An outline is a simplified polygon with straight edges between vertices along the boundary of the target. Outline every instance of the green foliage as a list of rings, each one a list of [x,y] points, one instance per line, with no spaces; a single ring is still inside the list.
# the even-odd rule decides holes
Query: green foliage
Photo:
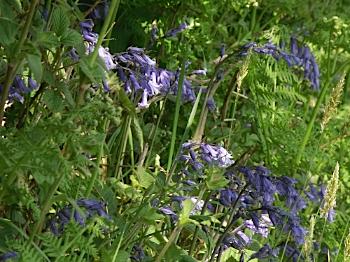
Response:
[[[311,205],[299,212],[305,230],[312,215],[317,217],[313,238],[321,247],[312,251],[314,261],[347,261],[343,254],[345,237],[349,229],[350,196],[349,151],[349,57],[349,11],[345,0],[312,2],[276,0],[270,1],[239,0],[213,1],[120,1],[115,20],[104,37],[102,46],[112,53],[123,52],[130,46],[145,48],[145,53],[156,60],[158,67],[175,71],[190,82],[197,95],[196,103],[181,103],[181,93],[154,96],[148,108],[140,108],[135,101],[143,92],[127,92],[122,78],[115,69],[108,70],[101,54],[92,64],[92,46],[85,41],[79,23],[93,11],[88,9],[96,3],[93,33],[103,26],[105,16],[103,3],[95,1],[0,1],[0,97],[5,102],[0,108],[5,117],[0,122],[0,256],[10,250],[17,251],[19,261],[211,261],[238,261],[242,255],[246,262],[263,244],[284,248],[284,242],[293,243],[291,236],[275,227],[267,239],[251,233],[244,225],[251,212],[232,202],[230,208],[222,204],[221,189],[228,188],[243,192],[246,185],[231,182],[227,170],[242,178],[236,168],[243,166],[265,165],[272,170],[273,177],[289,176],[297,179],[298,194],[305,198],[310,183],[327,184],[336,162],[340,163],[340,184],[337,194],[336,219],[332,225],[318,217],[320,203]],[[277,45],[282,41],[289,43],[290,36],[295,36],[299,43],[309,46],[320,67],[323,96],[311,89],[300,66],[289,67],[284,60],[250,51],[248,58],[239,54],[243,45],[253,41],[261,46],[270,41]],[[193,157],[181,162],[182,143],[191,140],[199,151],[200,143],[220,144],[232,153],[235,163],[226,168],[205,165],[202,173],[190,167]],[[87,213],[75,201],[79,199],[99,199],[107,203],[106,215],[88,215],[82,224],[72,215],[56,236],[50,230],[50,224],[64,207]],[[323,131],[320,124],[328,101],[332,100],[331,89],[336,86],[343,73],[346,79],[340,105]],[[232,246],[223,251],[224,234],[234,234],[241,230],[253,238],[252,244],[243,248]],[[38,83],[38,87],[20,92],[21,102],[14,95],[18,88],[14,80],[17,75],[28,88],[31,78]],[[187,29],[173,37],[164,37],[169,30],[178,26],[186,21]],[[206,105],[210,97],[215,99],[216,108],[208,111]],[[207,68],[207,76],[194,75],[190,72]],[[139,260],[138,246],[143,248],[144,258]],[[152,38],[151,31],[157,26],[157,37]],[[220,55],[221,45],[225,44],[225,55]],[[287,261],[280,251],[277,260]],[[276,196],[276,201],[281,208],[283,200]],[[107,82],[111,91],[105,93],[104,86]],[[80,59],[70,57],[74,51]],[[328,252],[322,254],[322,248],[327,248]],[[304,255],[303,247],[296,245]],[[5,94],[6,84],[10,95]],[[241,214],[236,221],[234,214]],[[145,72],[137,71],[136,76]]]

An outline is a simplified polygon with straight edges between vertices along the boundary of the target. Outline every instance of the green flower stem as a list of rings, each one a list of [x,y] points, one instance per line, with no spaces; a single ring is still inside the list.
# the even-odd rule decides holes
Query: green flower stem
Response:
[[[18,58],[21,57],[20,53],[24,44],[27,39],[28,34],[36,8],[37,4],[38,4],[39,0],[33,0],[30,5],[28,14],[26,18],[22,32],[16,47],[15,52],[13,56],[14,63],[9,62],[6,76],[4,86],[3,84],[3,89],[1,93],[0,110],[0,128],[2,127],[2,123],[4,115],[5,105],[8,98],[9,90],[15,76],[17,70],[23,59],[24,58]]]
[[[30,243],[31,243],[36,235],[36,234],[40,232],[44,223],[45,217],[49,210],[51,205],[52,199],[58,188],[64,176],[65,176],[63,172],[62,173],[60,172],[55,180],[48,193],[45,201],[41,209],[42,210],[39,219],[35,225],[34,229],[33,230],[30,235],[29,242]]]
[[[195,230],[193,236],[192,242],[190,247],[189,254],[191,256],[194,250],[197,238],[198,231],[199,229],[198,225],[196,225]],[[200,215],[204,215],[204,213],[206,209],[206,207],[210,199],[211,194],[210,193],[209,191],[207,198],[206,196],[206,198],[202,209]],[[204,189],[205,191],[205,188]]]
[[[185,68],[186,54],[184,54],[182,62],[180,74],[178,83],[178,87],[176,101],[175,112],[172,130],[172,134],[170,147],[169,152],[167,167],[167,171],[168,173],[172,165],[173,158],[175,146],[176,139],[176,135],[179,117],[180,108],[181,104],[182,96],[182,92],[185,74]]]
[[[90,60],[90,66],[91,66],[95,63],[98,56],[98,50],[100,46],[101,46],[104,39],[112,21],[112,19],[115,12],[116,14],[119,7],[119,4],[120,0],[112,0],[108,14],[105,20],[99,36],[95,47]]]
[[[112,22],[113,14],[118,12],[119,4],[120,0],[112,0],[108,14],[104,22],[98,38],[98,40],[95,46],[89,62],[90,67],[92,67],[96,61],[98,56],[98,52],[101,45],[107,33],[111,23]],[[81,106],[84,102],[84,96],[87,89],[89,85],[86,84],[86,76],[83,76],[80,81],[79,94],[78,93],[77,104]]]
[[[107,133],[107,128],[109,124],[109,120],[105,119],[103,125],[104,135],[103,140],[101,143],[100,148],[98,154],[96,158],[96,165],[95,170],[93,174],[88,187],[85,194],[88,198],[91,193],[92,189],[95,183],[97,178],[100,173],[100,164],[103,153],[103,151],[105,144],[105,140]]]
[[[128,115],[128,117],[127,115],[123,124],[122,131],[119,141],[117,151],[116,160],[114,163],[116,164],[115,171],[115,176],[119,181],[120,177],[120,173],[124,155],[128,138],[128,130],[129,130],[132,118]]]
[[[330,71],[330,60],[331,46],[332,30],[330,30],[327,54],[327,59],[328,63],[327,68],[327,81],[322,87],[320,95],[319,95],[315,106],[313,109],[310,121],[309,122],[303,139],[295,159],[295,166],[298,167],[300,163],[303,153],[308,142],[311,136],[312,131],[316,117],[319,111],[321,105],[324,99],[329,87]]]
[[[180,233],[182,229],[183,226],[178,223],[172,232],[167,242],[157,257],[156,256],[155,262],[160,262],[161,260],[164,256],[167,250],[168,250],[172,243],[174,243],[176,239]]]

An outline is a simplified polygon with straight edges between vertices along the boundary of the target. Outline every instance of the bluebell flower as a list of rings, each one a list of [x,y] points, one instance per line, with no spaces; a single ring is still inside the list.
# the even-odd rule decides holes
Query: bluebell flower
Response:
[[[220,57],[222,58],[225,54],[225,49],[226,45],[225,44],[221,44],[220,51]]]
[[[217,166],[221,168],[227,167],[233,164],[234,162],[230,153],[220,146],[212,145],[204,143],[195,143],[187,142],[182,145],[182,149],[179,158],[179,160],[187,162],[190,166],[194,170],[201,174],[201,170],[207,165],[212,166]]]
[[[158,210],[162,213],[166,215],[170,216],[172,222],[174,222],[178,220],[178,215],[174,212],[170,206],[162,206],[164,207],[160,207]]]
[[[296,248],[288,244],[284,246],[285,252],[285,256],[289,258],[294,262],[300,261],[304,261],[304,260],[303,256],[302,256],[300,251]]]
[[[199,75],[206,75],[207,71],[206,69],[200,69],[192,71],[192,74]]]
[[[251,244],[252,239],[243,232],[239,230],[234,234],[227,234],[224,238],[222,242],[222,245],[224,249],[229,248],[227,247],[232,247],[236,249],[241,250],[245,249],[247,246]]]
[[[19,256],[17,252],[11,251],[4,253],[1,255],[0,256],[0,262],[4,262],[9,259],[14,258],[18,258],[18,256]]]
[[[273,225],[268,215],[266,214],[262,214],[260,218],[253,212],[250,213],[252,219],[244,221],[244,225],[253,232],[262,236],[266,238],[268,237],[269,231],[270,229]]]
[[[276,178],[275,184],[277,189],[277,191],[280,195],[285,197],[286,199],[286,206],[291,209],[291,210],[296,212],[306,207],[306,203],[304,199],[300,196],[300,194],[296,189],[294,186],[297,182],[295,179],[285,176],[281,176],[283,177]]]
[[[242,47],[240,55],[244,56],[248,54],[248,50],[250,49],[254,52],[259,54],[270,55],[277,60],[283,59],[289,67],[299,67],[303,68],[304,72],[304,78],[310,81],[311,86],[314,90],[318,90],[320,86],[320,74],[318,65],[314,56],[307,45],[299,46],[296,38],[291,36],[290,43],[290,52],[284,50],[284,45],[277,46],[270,42],[267,43],[261,47],[260,47],[254,42],[249,43]]]
[[[210,112],[215,112],[216,108],[216,105],[214,100],[213,97],[209,97],[207,101],[207,108],[208,108]]]
[[[73,209],[72,206],[67,206],[62,209],[58,212],[57,212],[56,216],[48,221],[48,226],[54,235],[59,235],[64,232],[64,227],[73,219],[77,223],[84,227],[87,219],[91,218],[97,215],[104,218],[110,219],[110,218],[106,211],[106,205],[102,201],[91,199],[80,199],[76,201],[78,207],[83,208],[84,213],[83,214],[78,211]]]
[[[272,257],[277,257],[279,252],[279,248],[270,248],[272,247],[268,244],[265,244],[264,246],[260,248],[257,252],[250,256],[249,260],[256,259],[264,259]]]
[[[139,262],[144,260],[145,258],[145,254],[141,246],[137,245],[134,245],[132,249],[130,258],[132,261],[136,261]]]
[[[238,194],[234,191],[230,189],[224,189],[220,191],[220,195],[219,202],[223,205],[227,207],[231,207],[234,204],[238,197]]]
[[[165,38],[169,37],[173,37],[177,35],[179,33],[183,31],[188,27],[186,23],[184,22],[183,22],[176,28],[170,29],[170,30],[166,32],[164,36]]]
[[[270,206],[274,201],[274,195],[277,191],[276,187],[273,182],[271,177],[267,176],[270,172],[269,170],[264,167],[259,166],[254,168],[255,169],[251,169],[247,167],[240,167],[238,170],[244,174],[249,184],[255,188],[257,194],[262,197],[264,206]]]
[[[267,212],[271,221],[274,225],[279,227],[283,229],[282,230],[286,232],[290,232],[293,237],[295,242],[300,245],[304,243],[304,241],[306,234],[306,230],[302,227],[300,223],[300,219],[297,215],[289,213],[285,211],[280,208],[274,207],[264,207],[263,210]]]
[[[101,46],[99,48],[99,56],[105,63],[106,68],[107,70],[111,70],[116,68],[116,64],[114,63],[112,55],[110,53],[108,48],[105,48]]]
[[[143,48],[133,47],[129,47],[125,53],[118,54],[114,57],[114,61],[117,66],[117,72],[120,79],[124,84],[125,91],[128,93],[134,93],[134,99],[140,99],[137,102],[139,108],[147,108],[149,105],[149,100],[153,97],[159,95],[165,96],[169,94],[176,95],[178,86],[178,73],[157,67],[155,61],[146,55]],[[182,98],[183,102],[194,101],[195,99],[195,95],[190,82],[186,79],[184,79]]]

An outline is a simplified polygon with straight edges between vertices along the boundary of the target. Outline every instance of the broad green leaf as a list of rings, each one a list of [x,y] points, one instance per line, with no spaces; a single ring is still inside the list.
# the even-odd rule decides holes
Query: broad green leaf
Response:
[[[239,261],[240,254],[239,251],[231,247],[227,248],[222,254],[220,262],[234,262]]]
[[[43,73],[43,70],[41,62],[41,56],[39,55],[27,54],[27,61],[30,69],[34,75],[36,81],[41,82],[42,77]]]
[[[63,110],[64,105],[63,103],[63,99],[60,94],[52,90],[47,90],[44,94],[43,98],[44,102],[50,111],[55,112],[59,112]]]
[[[36,41],[38,45],[48,49],[56,47],[60,44],[59,41],[59,40],[55,33],[53,32],[47,31],[49,32],[40,32],[38,33]]]
[[[18,30],[18,26],[15,22],[3,17],[0,17],[0,43],[5,46],[8,46],[15,41],[15,37]]]
[[[138,140],[139,141],[140,149],[141,153],[143,150],[144,141],[143,138],[143,131],[140,125],[139,121],[137,117],[134,117],[132,123],[132,129]]]
[[[129,98],[125,93],[125,91],[121,88],[120,88],[118,93],[119,97],[119,99],[123,107],[124,108],[130,113],[133,115],[137,112],[135,112],[135,107],[134,105]]]
[[[102,67],[97,63],[95,63],[92,65],[91,66],[89,62],[90,56],[85,56],[80,59],[79,65],[81,69],[84,74],[91,82],[95,84],[100,83],[102,82],[104,75],[104,71]]]
[[[58,36],[63,36],[65,32],[66,32],[70,25],[70,22],[68,17],[66,13],[62,8],[58,7],[57,8],[53,10],[52,17],[52,31],[54,31],[57,35]]]
[[[207,178],[206,182],[207,186],[210,190],[217,190],[226,186],[228,182],[225,178],[224,175],[224,174],[220,169],[214,168],[210,168],[207,173]]]
[[[189,218],[190,214],[194,207],[194,204],[191,199],[187,199],[182,202],[183,207],[180,214],[179,221],[180,225],[184,225],[190,222],[191,220]]]
[[[67,29],[66,32],[62,35],[60,40],[63,45],[70,46],[76,46],[82,43],[83,40],[81,35],[80,33],[76,31],[71,29]]]
[[[147,173],[145,169],[141,166],[138,166],[136,171],[139,183],[141,187],[147,188],[154,184],[155,180],[155,179],[151,174]]]

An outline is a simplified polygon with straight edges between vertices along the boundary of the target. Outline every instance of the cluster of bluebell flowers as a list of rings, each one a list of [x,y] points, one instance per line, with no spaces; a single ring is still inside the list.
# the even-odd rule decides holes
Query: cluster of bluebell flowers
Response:
[[[18,253],[13,251],[9,251],[9,252],[4,253],[1,255],[0,256],[0,262],[5,262],[6,260],[18,258],[19,257]]]
[[[143,48],[133,47],[129,47],[126,52],[113,55],[110,53],[108,49],[101,46],[98,51],[100,58],[104,61],[107,71],[115,70],[126,92],[138,106],[140,108],[147,108],[149,105],[149,100],[157,95],[164,96],[169,94],[173,96],[177,94],[179,78],[179,70],[175,71],[175,72],[157,67],[156,62],[147,55]],[[87,20],[80,23],[81,32],[87,46],[87,54],[93,52],[98,39],[98,34],[93,31],[94,24],[91,20]],[[194,101],[196,97],[190,82],[185,77],[182,89],[182,101],[185,102]],[[79,57],[75,49],[73,49],[69,52],[72,59],[77,61]],[[185,29],[184,25],[182,25],[176,30],[171,34],[177,33]],[[109,87],[106,81],[104,81],[103,86],[105,91],[109,91]]]
[[[304,78],[310,82],[311,86],[314,90],[319,90],[320,86],[320,73],[319,68],[314,55],[313,55],[308,46],[304,45],[298,45],[298,41],[295,37],[291,37],[290,42],[290,51],[285,50],[284,44],[282,43],[278,46],[270,42],[267,43],[260,47],[256,42],[251,42],[242,47],[241,55],[247,55],[249,50],[259,54],[269,55],[276,59],[277,61],[282,59],[286,62],[289,67],[298,67],[303,69],[304,74]]]
[[[135,47],[129,47],[127,52],[115,55],[114,59],[117,65],[117,73],[124,86],[126,92],[132,96],[135,102],[137,102],[139,108],[147,108],[149,105],[149,99],[158,95],[175,95],[177,94],[179,78],[179,71],[174,72],[169,70],[160,68],[156,66],[156,62],[146,55],[144,49]],[[194,101],[196,97],[190,82],[185,77],[182,89],[182,101],[185,102]]]
[[[53,234],[58,236],[63,233],[65,227],[69,222],[73,220],[77,223],[83,226],[85,225],[87,220],[93,217],[97,216],[108,219],[110,218],[106,210],[106,204],[101,201],[93,199],[80,199],[76,201],[77,206],[81,209],[81,212],[75,209],[70,205],[65,207],[56,213],[55,217],[49,220],[48,224],[49,228]]]
[[[221,146],[204,143],[191,142],[187,142],[182,145],[182,149],[179,158],[180,161],[184,161],[186,163],[186,167],[192,170],[200,173],[206,165],[211,166],[215,166],[221,168],[226,168],[234,163],[232,156],[226,149]],[[190,172],[188,169],[184,169],[184,173],[187,174]]]
[[[15,101],[22,103],[24,102],[24,96],[29,93],[38,88],[38,84],[37,83],[33,78],[29,77],[27,78],[28,80],[27,85],[21,76],[17,75],[16,75],[13,82],[11,86],[10,86],[8,99],[10,102]],[[1,98],[1,93],[3,88],[1,84],[0,85],[0,96]]]

